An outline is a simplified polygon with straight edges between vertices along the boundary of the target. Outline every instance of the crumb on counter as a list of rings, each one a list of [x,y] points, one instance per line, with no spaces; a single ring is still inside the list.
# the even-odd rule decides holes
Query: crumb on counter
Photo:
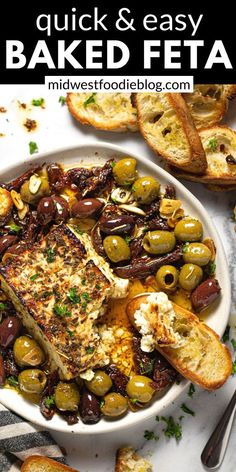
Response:
[[[24,123],[24,127],[28,130],[26,131],[31,132],[33,131],[37,128],[37,124],[36,120],[30,119],[28,117]]]
[[[6,113],[7,111],[7,109],[5,107],[1,106],[0,109],[0,113]]]

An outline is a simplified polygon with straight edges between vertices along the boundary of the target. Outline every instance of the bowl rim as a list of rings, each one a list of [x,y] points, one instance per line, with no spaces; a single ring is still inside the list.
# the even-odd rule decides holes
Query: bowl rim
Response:
[[[86,149],[95,153],[109,152],[118,154],[118,158],[122,156],[129,156],[137,159],[138,163],[150,169],[155,175],[160,177],[172,184],[182,193],[183,205],[187,202],[191,207],[199,212],[207,224],[214,237],[217,249],[217,253],[220,257],[219,261],[223,268],[224,276],[224,282],[226,287],[223,294],[224,298],[224,311],[227,315],[218,330],[218,334],[222,335],[226,326],[230,310],[231,298],[231,286],[227,260],[222,241],[214,224],[203,205],[183,184],[156,163],[145,157],[122,146],[103,141],[95,142],[84,141],[81,145],[77,145],[58,147],[43,153],[38,153],[8,164],[3,162],[1,165],[1,171],[0,186],[2,179],[2,175],[8,173],[12,170],[17,175],[22,167],[27,169],[38,162],[45,162],[54,155],[66,153],[84,152],[86,157]],[[162,397],[163,403],[153,412],[151,406],[136,413],[129,412],[124,418],[127,418],[127,424],[121,423],[123,418],[112,421],[103,420],[94,425],[85,425],[81,421],[75,425],[69,426],[61,419],[54,424],[54,420],[48,421],[42,416],[32,419],[33,408],[37,408],[37,411],[41,414],[37,405],[32,405],[23,399],[25,408],[23,412],[17,404],[19,402],[12,402],[12,393],[7,389],[0,390],[0,402],[7,408],[22,416],[26,419],[41,427],[60,432],[88,435],[89,434],[104,434],[131,427],[156,415],[171,405],[179,396],[185,392],[190,383],[187,379],[183,379],[179,385],[175,384]],[[2,391],[10,393],[6,398],[1,393]],[[11,389],[14,394],[13,398],[19,394]],[[26,408],[28,404],[31,408]]]

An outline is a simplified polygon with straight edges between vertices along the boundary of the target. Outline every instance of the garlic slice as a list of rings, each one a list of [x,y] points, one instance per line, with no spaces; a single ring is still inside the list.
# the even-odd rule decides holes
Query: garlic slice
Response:
[[[145,216],[146,214],[143,210],[138,207],[135,206],[135,204],[129,204],[131,205],[123,204],[118,206],[120,207],[118,208],[120,208],[131,213],[133,213],[141,216]]]
[[[163,218],[167,219],[173,215],[178,209],[180,209],[182,203],[181,201],[176,199],[177,200],[172,199],[162,198],[160,204],[160,216]]]
[[[11,190],[11,197],[15,206],[18,210],[22,210],[24,207],[24,203],[21,198],[21,195],[17,192],[15,190]]]
[[[111,192],[111,200],[115,203],[126,203],[131,199],[131,195],[132,195],[131,191],[120,187],[116,188]]]
[[[39,177],[35,174],[34,174],[30,177],[29,182],[29,190],[31,194],[35,195],[38,191],[42,183],[42,181],[40,177]]]

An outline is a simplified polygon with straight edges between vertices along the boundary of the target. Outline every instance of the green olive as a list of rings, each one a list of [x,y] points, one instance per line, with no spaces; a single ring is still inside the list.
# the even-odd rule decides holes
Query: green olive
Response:
[[[47,380],[46,374],[42,371],[38,369],[26,369],[21,372],[18,377],[19,387],[22,392],[32,394],[41,394],[46,386]]]
[[[112,386],[112,382],[108,374],[101,370],[96,370],[93,379],[90,381],[85,381],[85,383],[88,389],[93,393],[98,396],[103,396],[109,391]]]
[[[116,263],[122,261],[130,259],[131,255],[130,253],[130,249],[128,245],[124,239],[122,237],[114,235],[115,236],[108,236],[104,238],[103,244],[106,254],[112,262]]]
[[[136,167],[136,160],[132,158],[124,158],[116,163],[113,169],[113,174],[115,179],[118,184],[124,186],[131,185],[135,180],[137,174]]]
[[[74,383],[59,382],[55,390],[55,403],[58,409],[64,411],[77,411],[80,399],[80,396],[78,386]]]
[[[183,256],[184,262],[188,263],[192,263],[196,264],[200,266],[204,266],[208,264],[211,258],[211,252],[210,250],[205,244],[201,243],[189,243],[191,244],[187,244],[185,249],[183,252]]]
[[[148,177],[143,177],[136,180],[132,187],[132,192],[135,199],[138,203],[143,204],[149,204],[151,203],[158,197],[160,189],[160,185],[158,181],[154,178],[150,176],[146,176]]]
[[[201,281],[203,276],[203,272],[201,268],[197,265],[193,264],[186,264],[184,265],[183,265],[180,271],[179,278],[179,283],[181,287],[185,290],[190,291],[194,290]]]
[[[132,377],[131,377],[126,387],[127,394],[128,394],[131,399],[136,400],[139,402],[144,403],[148,403],[152,398],[155,391],[152,387],[151,384],[151,379],[145,376],[141,375],[136,375]]]
[[[154,254],[164,254],[169,252],[172,251],[175,246],[176,242],[176,240],[173,232],[158,230],[154,231],[150,231],[146,233],[143,239],[143,246],[145,250],[149,253]]]
[[[128,403],[125,397],[118,393],[113,392],[108,394],[104,397],[104,403],[101,407],[101,410],[103,414],[107,416],[114,417],[120,416],[126,412],[128,408]]]
[[[43,197],[49,196],[50,194],[50,188],[48,179],[45,177],[38,177],[41,181],[41,183],[36,193],[32,193],[30,190],[30,179],[23,183],[20,190],[20,194],[23,201],[30,204],[37,204],[39,200]]]
[[[29,367],[33,366],[34,367],[38,366],[44,362],[45,356],[43,351],[36,341],[28,336],[24,336],[17,338],[14,344],[13,349],[14,359],[18,366],[23,367]]]
[[[157,271],[156,275],[156,279],[158,284],[161,289],[166,290],[172,290],[176,288],[178,281],[179,273],[177,269],[173,266],[169,265],[164,265]]]
[[[193,242],[201,240],[203,235],[203,228],[201,222],[195,219],[188,217],[190,218],[185,218],[179,221],[175,227],[174,232],[177,239],[184,242],[189,241]]]

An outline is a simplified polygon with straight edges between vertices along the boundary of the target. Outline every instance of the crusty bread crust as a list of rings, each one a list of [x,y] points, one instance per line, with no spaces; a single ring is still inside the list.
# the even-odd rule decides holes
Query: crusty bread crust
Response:
[[[80,472],[75,469],[64,465],[47,457],[36,455],[32,455],[25,460],[21,467],[21,472]]]
[[[192,173],[183,172],[174,167],[168,167],[168,171],[176,177],[195,182],[198,182],[206,184],[213,184],[227,186],[232,186],[236,185],[236,165],[228,164],[226,160],[226,156],[231,156],[236,159],[236,132],[225,126],[217,126],[205,128],[199,131],[199,134],[206,154],[207,162],[207,168],[205,174],[197,176]],[[216,147],[214,150],[214,142]]]
[[[173,326],[173,330],[181,336],[185,342],[178,347],[164,346],[160,346],[156,343],[156,348],[170,363],[179,372],[186,378],[205,389],[210,390],[214,390],[220,387],[224,384],[231,373],[232,369],[232,362],[230,353],[227,347],[219,341],[219,336],[208,326],[199,320],[198,316],[187,310],[172,302],[176,317]],[[132,299],[128,306],[129,313],[127,313],[129,317],[139,308],[141,304],[146,302],[148,295],[145,294]]]
[[[116,132],[137,131],[138,127],[137,122],[136,110],[133,106],[131,100],[131,94],[125,93],[110,93],[106,94],[102,93],[97,93],[94,97],[94,102],[92,102],[86,106],[83,104],[93,95],[90,93],[67,93],[67,105],[70,112],[74,118],[84,125],[91,125],[98,129]]]
[[[204,151],[189,110],[181,94],[175,93],[139,93],[135,95],[140,130],[148,144],[156,153],[164,158],[171,164],[182,169],[187,169],[193,173],[200,174],[204,173],[207,165]]]

